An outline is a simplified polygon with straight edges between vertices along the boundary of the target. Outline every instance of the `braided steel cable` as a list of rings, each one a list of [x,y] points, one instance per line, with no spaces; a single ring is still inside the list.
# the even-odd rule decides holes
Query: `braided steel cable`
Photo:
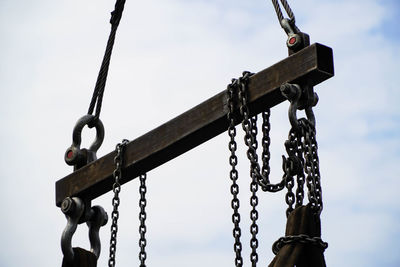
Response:
[[[111,17],[110,21],[111,25],[111,31],[108,40],[105,53],[103,59],[97,79],[95,87],[89,107],[88,114],[92,114],[96,105],[96,109],[95,118],[99,118],[100,113],[102,104],[102,100],[106,83],[111,57],[117,29],[121,18],[122,14],[124,8],[125,0],[117,0],[115,6],[114,12],[111,12]]]
[[[285,0],[280,0],[280,2],[281,2],[293,25],[295,24],[295,18],[294,14],[287,1]],[[279,22],[280,23],[284,18],[280,5],[278,1],[279,0],[272,0]]]

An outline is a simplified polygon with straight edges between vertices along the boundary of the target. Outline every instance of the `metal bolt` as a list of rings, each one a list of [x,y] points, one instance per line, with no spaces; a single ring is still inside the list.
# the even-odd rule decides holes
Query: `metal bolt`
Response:
[[[76,206],[74,201],[69,197],[68,197],[64,199],[61,205],[61,209],[64,214],[68,214],[74,211],[75,207]]]
[[[298,97],[298,95],[301,90],[294,85],[292,84],[286,83],[281,85],[280,89],[283,95],[291,101],[292,100]]]

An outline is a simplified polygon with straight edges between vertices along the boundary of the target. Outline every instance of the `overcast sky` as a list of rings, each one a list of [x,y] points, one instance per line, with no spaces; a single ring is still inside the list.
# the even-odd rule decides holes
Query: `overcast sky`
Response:
[[[334,49],[335,77],[316,87],[320,100],[315,110],[324,202],[322,217],[322,238],[330,244],[325,253],[327,266],[400,266],[400,201],[398,195],[400,166],[400,82],[399,43],[400,3],[395,0],[306,0],[290,1],[300,29],[310,34],[312,42],[322,43]],[[55,205],[54,184],[73,170],[63,162],[63,154],[72,141],[71,135],[74,124],[87,110],[109,33],[109,13],[114,7],[113,0],[60,1],[48,0],[26,1],[0,0],[0,120],[1,124],[0,139],[2,150],[0,164],[0,208],[2,212],[0,223],[0,266],[61,266],[60,236],[66,223],[65,217]],[[258,72],[286,57],[285,34],[278,24],[272,4],[266,0],[241,1],[193,0],[132,1],[128,0],[116,39],[101,115],[106,131],[105,141],[97,156],[109,153],[122,138],[134,139],[225,89],[231,78],[240,76],[243,70]],[[228,135],[224,133],[174,160],[148,173],[148,266],[180,267],[187,266],[233,266],[234,259],[229,186]],[[138,265],[138,180],[122,186],[117,257],[117,266]],[[285,233],[285,219],[284,192],[273,194],[260,192],[259,247],[259,265],[266,266],[272,259],[271,244]],[[287,116],[287,102],[272,110],[272,180],[281,178],[281,156],[284,152],[283,143],[290,127]],[[246,158],[240,130],[239,149],[242,225],[245,266],[249,266],[249,204],[248,179],[249,164]],[[101,230],[103,250],[98,266],[107,266],[110,224]],[[88,248],[87,227],[81,224],[73,240],[74,245]],[[102,205],[110,214],[112,194],[107,194],[93,201],[94,205]],[[89,145],[95,133],[85,129],[83,146]]]

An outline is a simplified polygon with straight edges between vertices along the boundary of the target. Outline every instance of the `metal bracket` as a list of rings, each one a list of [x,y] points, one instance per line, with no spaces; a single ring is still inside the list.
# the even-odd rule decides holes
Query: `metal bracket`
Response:
[[[61,203],[61,210],[65,215],[67,219],[67,224],[62,234],[61,241],[61,247],[65,260],[69,263],[73,263],[75,255],[72,246],[72,238],[77,228],[77,226],[80,222],[82,215],[84,215],[85,205],[81,199],[77,197],[68,197]],[[89,238],[91,246],[91,252],[99,259],[101,248],[101,244],[99,236],[99,231],[100,227],[105,225],[108,220],[108,215],[102,207],[98,206],[93,206],[95,207],[90,208],[90,215],[87,224],[89,228]]]
[[[71,146],[66,150],[64,158],[66,163],[73,166],[75,171],[93,161],[97,159],[96,153],[102,143],[104,139],[104,127],[100,119],[92,115],[88,114],[80,118],[77,122],[73,130],[73,142]],[[90,128],[96,127],[96,138],[91,145],[89,149],[80,149],[82,138],[81,139],[82,129],[86,125]]]

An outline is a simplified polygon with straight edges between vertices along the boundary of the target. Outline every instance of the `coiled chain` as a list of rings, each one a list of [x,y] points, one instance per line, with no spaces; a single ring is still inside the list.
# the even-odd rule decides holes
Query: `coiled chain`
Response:
[[[272,248],[274,254],[277,255],[280,249],[284,246],[288,244],[298,243],[303,244],[310,244],[319,248],[324,251],[328,246],[328,243],[324,242],[320,237],[311,237],[307,235],[303,234],[298,234],[300,235],[295,235],[282,237],[277,240],[273,245]]]
[[[140,184],[139,190],[140,196],[139,204],[140,210],[139,217],[140,223],[139,230],[140,236],[139,243],[140,251],[139,253],[140,267],[145,267],[145,261],[147,257],[147,255],[145,249],[147,242],[145,235],[147,230],[146,227],[145,222],[147,215],[145,209],[147,203],[146,196],[147,189],[146,186],[146,174],[144,174],[139,176]]]
[[[122,173],[123,159],[124,149],[129,141],[125,139],[120,143],[116,144],[116,155],[114,158],[115,169],[113,173],[114,180],[113,189],[114,196],[112,200],[113,210],[111,214],[112,223],[111,226],[110,252],[109,256],[108,267],[115,267],[115,259],[117,239],[118,225],[119,213],[118,209],[120,202],[119,194],[121,189],[120,181],[122,177]]]

